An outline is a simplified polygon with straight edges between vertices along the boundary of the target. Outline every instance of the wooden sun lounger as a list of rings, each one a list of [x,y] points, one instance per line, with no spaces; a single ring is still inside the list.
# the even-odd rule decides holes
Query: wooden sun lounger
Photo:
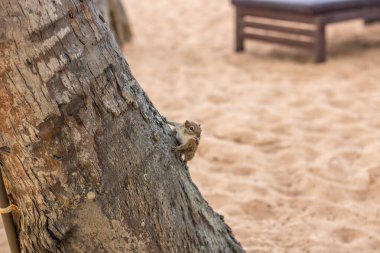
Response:
[[[315,53],[315,62],[324,62],[326,59],[326,25],[332,23],[355,19],[362,19],[369,23],[380,19],[380,0],[231,0],[236,8],[236,51],[244,51],[244,41],[247,39],[281,44],[306,49]],[[311,28],[300,28],[271,24],[259,21],[249,21],[245,17],[255,17],[278,20],[291,21],[301,23],[311,24]],[[263,33],[261,31],[268,31],[275,32],[276,36]],[[285,35],[296,35],[291,38]],[[284,35],[286,36],[279,36],[278,34]]]

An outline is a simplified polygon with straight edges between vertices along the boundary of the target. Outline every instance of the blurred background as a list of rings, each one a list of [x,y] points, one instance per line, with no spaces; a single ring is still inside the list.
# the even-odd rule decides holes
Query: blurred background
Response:
[[[173,121],[182,122],[188,119],[201,123],[203,131],[200,146],[195,157],[189,164],[191,176],[208,202],[218,213],[222,214],[239,241],[249,253],[296,253],[300,252],[319,253],[378,253],[380,249],[380,24],[367,26],[360,20],[330,25],[327,30],[328,44],[328,61],[324,64],[313,64],[313,54],[296,49],[254,41],[245,43],[247,49],[242,53],[234,53],[234,26],[235,18],[234,9],[229,1],[211,1],[197,0],[185,1],[163,0],[158,1],[122,0],[128,16],[133,35],[133,40],[122,47],[134,75],[162,115]],[[1,245],[7,245],[4,239]]]

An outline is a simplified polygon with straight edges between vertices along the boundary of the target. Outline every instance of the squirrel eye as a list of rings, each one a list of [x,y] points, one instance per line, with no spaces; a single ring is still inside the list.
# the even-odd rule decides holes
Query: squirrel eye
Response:
[[[195,129],[192,127],[190,127],[190,130],[193,131]]]

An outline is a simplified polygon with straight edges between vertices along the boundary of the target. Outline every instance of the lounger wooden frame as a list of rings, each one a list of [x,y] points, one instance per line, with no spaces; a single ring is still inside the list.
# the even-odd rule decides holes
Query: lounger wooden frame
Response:
[[[244,40],[248,39],[280,44],[305,49],[314,52],[315,56],[315,62],[320,63],[326,61],[327,54],[326,39],[326,27],[328,24],[355,19],[361,19],[368,21],[379,20],[380,14],[380,6],[370,7],[364,7],[359,9],[337,10],[315,14],[294,12],[283,10],[276,10],[269,8],[261,8],[236,5],[236,51],[244,51]],[[295,28],[263,23],[259,21],[247,21],[245,17],[255,17],[278,20],[291,21],[301,23],[312,24],[311,29]],[[273,36],[255,32],[255,30],[278,32],[286,36],[285,37]],[[301,35],[307,39],[306,41],[287,37],[286,35]]]

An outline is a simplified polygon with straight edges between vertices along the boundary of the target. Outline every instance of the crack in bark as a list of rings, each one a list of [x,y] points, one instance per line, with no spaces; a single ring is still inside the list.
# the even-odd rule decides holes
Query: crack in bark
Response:
[[[34,93],[32,88],[27,84],[27,82],[24,77],[20,70],[20,69],[16,64],[15,66],[15,70],[17,70],[19,75],[23,81],[24,86],[26,87],[29,92],[30,96],[31,96],[38,107],[40,111],[40,112],[44,112],[43,111],[38,99],[36,97]],[[15,82],[14,84],[13,80],[12,83],[16,86],[17,86]]]

